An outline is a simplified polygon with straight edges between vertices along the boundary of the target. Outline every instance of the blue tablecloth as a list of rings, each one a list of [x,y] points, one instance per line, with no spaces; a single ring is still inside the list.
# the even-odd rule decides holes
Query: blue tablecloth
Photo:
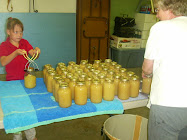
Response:
[[[74,119],[83,117],[87,117],[104,114],[123,114],[123,105],[119,100],[115,99],[112,101],[107,101],[103,100],[102,103],[96,104],[92,103],[88,98],[87,104],[81,106],[76,104],[72,100],[72,106],[68,108],[60,108],[57,102],[55,102],[52,93],[47,92],[47,90],[43,81],[43,78],[37,78],[37,86],[32,89],[28,89],[24,87],[24,80],[10,81],[0,81],[0,96],[1,104],[4,116],[3,122],[6,133],[13,133],[29,129],[37,126],[49,124],[55,122]]]

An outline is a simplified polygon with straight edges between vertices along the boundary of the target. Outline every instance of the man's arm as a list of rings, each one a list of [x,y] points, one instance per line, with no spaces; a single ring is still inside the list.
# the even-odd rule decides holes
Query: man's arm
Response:
[[[142,77],[144,78],[148,75],[150,75],[151,76],[153,72],[153,68],[154,60],[144,59],[144,61],[142,67]]]

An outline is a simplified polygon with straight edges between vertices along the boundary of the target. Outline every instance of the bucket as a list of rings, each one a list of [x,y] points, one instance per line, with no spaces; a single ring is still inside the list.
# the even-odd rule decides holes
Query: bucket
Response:
[[[103,137],[104,140],[147,140],[147,127],[148,119],[145,118],[137,115],[128,114],[125,114],[121,115],[117,115],[109,118],[104,122],[103,129],[104,134]]]

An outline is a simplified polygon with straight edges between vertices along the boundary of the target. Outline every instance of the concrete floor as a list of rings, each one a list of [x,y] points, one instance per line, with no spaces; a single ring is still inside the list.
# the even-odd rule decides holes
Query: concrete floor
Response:
[[[103,125],[103,123],[111,116],[107,115],[100,115],[91,117],[85,118],[83,118],[72,120],[65,121],[42,126],[36,127],[37,135],[38,140],[102,140],[103,138],[101,135],[101,129]],[[125,110],[125,114],[132,114],[139,115],[143,117],[148,118],[149,114],[149,109],[146,107],[140,107],[142,108],[138,108],[127,110]],[[3,128],[0,131],[0,140],[12,140],[13,136],[12,134],[6,134]],[[137,74],[137,75],[141,77],[141,68],[136,68],[134,69],[127,69],[133,71]],[[5,80],[5,75],[0,75],[0,80]],[[37,77],[42,77],[42,76],[41,72],[37,72]],[[26,139],[23,133],[23,140],[27,140]]]

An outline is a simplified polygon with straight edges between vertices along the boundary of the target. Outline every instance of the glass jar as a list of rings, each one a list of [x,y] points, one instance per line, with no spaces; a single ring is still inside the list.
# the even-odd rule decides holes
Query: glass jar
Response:
[[[96,70],[99,66],[101,61],[99,60],[94,60],[93,68],[94,67]]]
[[[65,82],[69,83],[71,78],[73,77],[73,74],[71,73],[67,73],[67,75],[65,79]]]
[[[58,102],[59,101],[58,98],[58,93],[57,92],[59,88],[59,86],[61,83],[65,83],[64,79],[57,79],[55,83],[54,92],[55,101]]]
[[[86,64],[86,66],[84,70],[85,73],[88,73],[90,68],[92,67],[92,64]]]
[[[146,76],[148,77],[143,78],[142,85],[142,92],[148,94],[150,94],[151,89],[152,77],[150,76]]]
[[[128,71],[127,73],[127,77],[129,77],[129,78],[135,75],[135,73],[131,71]]]
[[[117,65],[117,62],[113,61],[113,63],[112,61],[109,67],[111,70],[114,70],[116,65]]]
[[[60,61],[57,65],[56,70],[57,74],[58,72],[59,71],[61,66],[66,66],[65,63],[61,62]]]
[[[116,64],[114,70],[115,73],[119,73],[121,68],[122,68],[122,66],[118,64]]]
[[[53,71],[49,72],[48,78],[46,79],[48,79],[47,82],[47,91],[51,93],[53,92],[53,85],[52,84],[54,76],[56,73]]]
[[[137,97],[139,94],[140,85],[140,81],[138,76],[135,75],[131,77],[130,80],[130,97]]]
[[[127,69],[123,68],[122,69],[121,67],[120,72],[121,77],[127,77]]]
[[[47,72],[47,68],[48,69],[53,66],[50,64],[46,64],[45,66],[44,64],[43,73],[43,79],[45,84],[45,76]]]
[[[55,86],[56,80],[61,78],[61,76],[57,74],[55,75],[54,76],[52,83],[52,91],[54,97],[55,91]]]
[[[70,61],[69,60],[68,65],[71,65],[72,66],[76,64],[74,61]]]
[[[48,69],[47,70],[47,71],[45,75],[45,82],[47,88],[48,79],[50,71],[51,72],[55,72],[55,69],[54,68],[50,68]]]
[[[113,78],[114,76],[114,71],[112,70],[108,70],[107,77],[108,78]]]
[[[62,83],[64,84],[60,84],[59,87],[58,91],[57,91],[59,103],[59,106],[63,108],[67,108],[71,106],[72,104],[72,97],[70,88],[68,87],[68,83]]]
[[[99,75],[99,79],[102,86],[103,85],[105,81],[105,77],[104,73],[100,73]]]
[[[114,77],[115,91],[115,95],[119,94],[118,93],[118,88],[120,80],[120,75],[118,74],[117,73]]]
[[[79,77],[79,81],[85,81],[87,76],[86,73],[82,73]]]
[[[24,75],[24,84],[26,88],[34,88],[36,85],[36,77],[34,69],[27,69],[27,70]]]
[[[114,80],[112,79],[106,78],[103,86],[103,99],[107,101],[112,101],[114,99],[115,93],[115,89]]]
[[[87,88],[88,98],[90,98],[90,87],[92,82],[92,78],[91,77],[87,77],[85,83]]]
[[[76,84],[77,78],[72,77],[70,83],[69,81],[69,86],[71,90],[72,96],[73,101],[74,99],[75,88]]]
[[[130,83],[128,78],[122,78],[119,83],[118,92],[118,98],[122,100],[126,100],[129,99],[130,93]]]
[[[93,81],[90,88],[91,89],[90,92],[90,98],[91,102],[96,103],[101,103],[102,101],[102,86],[99,80],[93,80]]]
[[[75,104],[80,105],[85,105],[87,102],[87,96],[88,92],[87,94],[87,88],[85,84],[85,82],[81,81],[80,81],[76,83],[75,90],[75,97],[74,98]]]
[[[110,59],[105,59],[105,61],[104,61],[106,66],[110,66],[110,63],[113,61]]]
[[[80,67],[83,71],[85,67],[88,62],[88,60],[81,60],[80,65]]]

